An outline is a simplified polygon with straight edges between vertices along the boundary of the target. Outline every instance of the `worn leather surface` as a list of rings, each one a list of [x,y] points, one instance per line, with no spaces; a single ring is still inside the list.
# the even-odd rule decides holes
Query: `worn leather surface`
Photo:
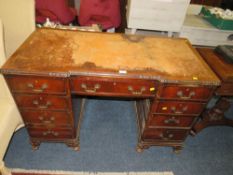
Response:
[[[118,74],[120,70],[125,70],[127,75],[133,75],[139,77],[147,77],[165,80],[198,81],[214,82],[218,84],[219,80],[196,51],[192,47],[187,39],[178,39],[127,35],[117,34],[92,33],[72,31],[66,31],[45,29],[41,29],[34,32],[24,45],[16,51],[4,68],[30,72],[67,72],[77,74],[81,72],[84,73],[109,73]]]

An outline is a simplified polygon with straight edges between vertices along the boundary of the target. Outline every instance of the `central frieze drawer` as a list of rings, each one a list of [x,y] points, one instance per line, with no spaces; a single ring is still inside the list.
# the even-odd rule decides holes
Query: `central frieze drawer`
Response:
[[[152,113],[167,114],[184,115],[199,115],[202,111],[205,106],[205,103],[186,102],[171,101],[156,101],[152,106]]]
[[[65,111],[58,112],[54,111],[47,111],[49,110],[43,111],[25,110],[21,110],[21,113],[24,119],[25,124],[28,125],[43,125],[68,126],[72,126],[73,120],[72,122],[71,117],[69,113]]]
[[[23,93],[39,93],[66,94],[66,80],[62,78],[54,78],[44,77],[40,77],[34,76],[36,77],[26,76],[16,76],[12,77],[7,77],[7,81],[10,87],[12,92]]]
[[[107,95],[116,96],[123,96],[148,97],[154,97],[157,89],[157,85],[154,81],[144,80],[134,79],[112,78],[82,77],[73,77],[75,78],[71,78],[71,90],[73,93],[93,95],[104,95],[109,96]]]
[[[181,127],[191,127],[195,118],[195,116],[185,116],[167,115],[162,115],[152,114],[149,118],[148,123],[149,127]]]
[[[204,101],[208,100],[211,96],[213,92],[214,88],[212,87],[203,87],[181,86],[165,86],[158,95],[158,97],[168,99],[173,99],[190,100],[204,100]]]
[[[42,95],[27,95],[15,94],[15,98],[17,105],[21,108],[26,108],[41,109],[45,109],[60,110],[64,110],[69,109],[69,105],[68,101],[66,97],[62,97]]]
[[[149,140],[153,139],[154,140],[171,141],[181,141],[185,139],[189,130],[179,129],[161,129],[155,128],[157,129],[145,129],[142,136],[143,138],[143,140]]]

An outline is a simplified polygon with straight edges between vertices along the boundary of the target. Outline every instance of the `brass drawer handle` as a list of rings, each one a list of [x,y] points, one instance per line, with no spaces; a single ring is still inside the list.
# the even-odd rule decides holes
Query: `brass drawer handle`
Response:
[[[177,91],[177,97],[181,98],[182,99],[190,99],[194,96],[197,94],[193,91],[190,92],[188,96],[184,96],[184,95],[183,91],[179,90],[181,91]]]
[[[187,108],[189,107],[185,106],[180,110],[182,111],[179,111],[175,108],[177,107],[172,106],[174,107],[171,107],[172,112],[176,114],[182,114],[189,109]]]
[[[49,101],[47,101],[45,105],[40,105],[38,101],[39,100],[33,100],[33,104],[37,106],[38,108],[42,109],[46,109],[50,106],[53,104]]]
[[[37,92],[42,92],[48,88],[48,84],[45,83],[41,85],[40,89],[34,89],[34,84],[30,83],[27,83],[27,87],[32,89],[32,91]]]
[[[129,91],[134,95],[141,95],[143,92],[144,91],[147,89],[143,86],[144,87],[140,87],[142,88],[138,91],[135,91],[133,87],[132,86],[128,86],[128,91]]]
[[[94,93],[98,90],[96,89],[100,89],[101,85],[100,87],[100,84],[95,84],[93,88],[88,88],[86,84],[84,83],[82,83],[81,86],[81,88],[83,88],[85,92],[92,93]]]
[[[50,117],[50,119],[48,120],[44,120],[44,117],[40,116],[39,115],[39,119],[42,123],[47,124],[55,123],[54,122],[55,118],[54,117]]]
[[[57,136],[55,137],[59,136],[59,133],[54,131],[49,131],[51,130],[47,131],[46,131],[42,133],[44,136],[50,135]]]
[[[173,134],[168,131],[165,132],[160,134],[159,137],[164,140],[168,140],[173,138],[174,136],[174,134]]]
[[[168,124],[178,124],[181,122],[179,120],[174,117],[172,117],[163,121],[165,122],[163,123]]]

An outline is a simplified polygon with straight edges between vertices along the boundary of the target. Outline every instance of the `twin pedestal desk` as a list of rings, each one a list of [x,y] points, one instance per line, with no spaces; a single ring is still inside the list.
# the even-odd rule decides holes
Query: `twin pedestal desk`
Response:
[[[79,131],[81,127],[82,116],[85,99],[89,96],[118,98],[134,100],[137,114],[138,137],[137,152],[152,146],[172,146],[176,152],[182,149],[183,143],[202,113],[216,89],[220,84],[220,80],[186,39],[177,39],[117,34],[94,33],[48,29],[37,29],[8,60],[1,69],[1,73],[3,74],[24,121],[30,137],[31,143],[34,149],[38,148],[41,142],[62,142],[79,151]],[[72,103],[74,96],[80,102],[75,107]],[[74,113],[74,107],[78,114]]]

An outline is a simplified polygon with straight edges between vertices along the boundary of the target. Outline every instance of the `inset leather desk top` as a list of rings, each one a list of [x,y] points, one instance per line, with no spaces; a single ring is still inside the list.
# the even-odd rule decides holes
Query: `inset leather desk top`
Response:
[[[45,74],[56,76],[64,76],[88,74],[89,75],[109,75],[114,76],[142,78],[151,79],[155,79],[166,82],[176,82],[206,84],[213,84],[218,85],[220,81],[204,61],[186,39],[178,39],[143,36],[138,36],[119,34],[96,33],[46,29],[37,29],[11,57],[3,67],[1,71],[9,73],[26,74]]]

